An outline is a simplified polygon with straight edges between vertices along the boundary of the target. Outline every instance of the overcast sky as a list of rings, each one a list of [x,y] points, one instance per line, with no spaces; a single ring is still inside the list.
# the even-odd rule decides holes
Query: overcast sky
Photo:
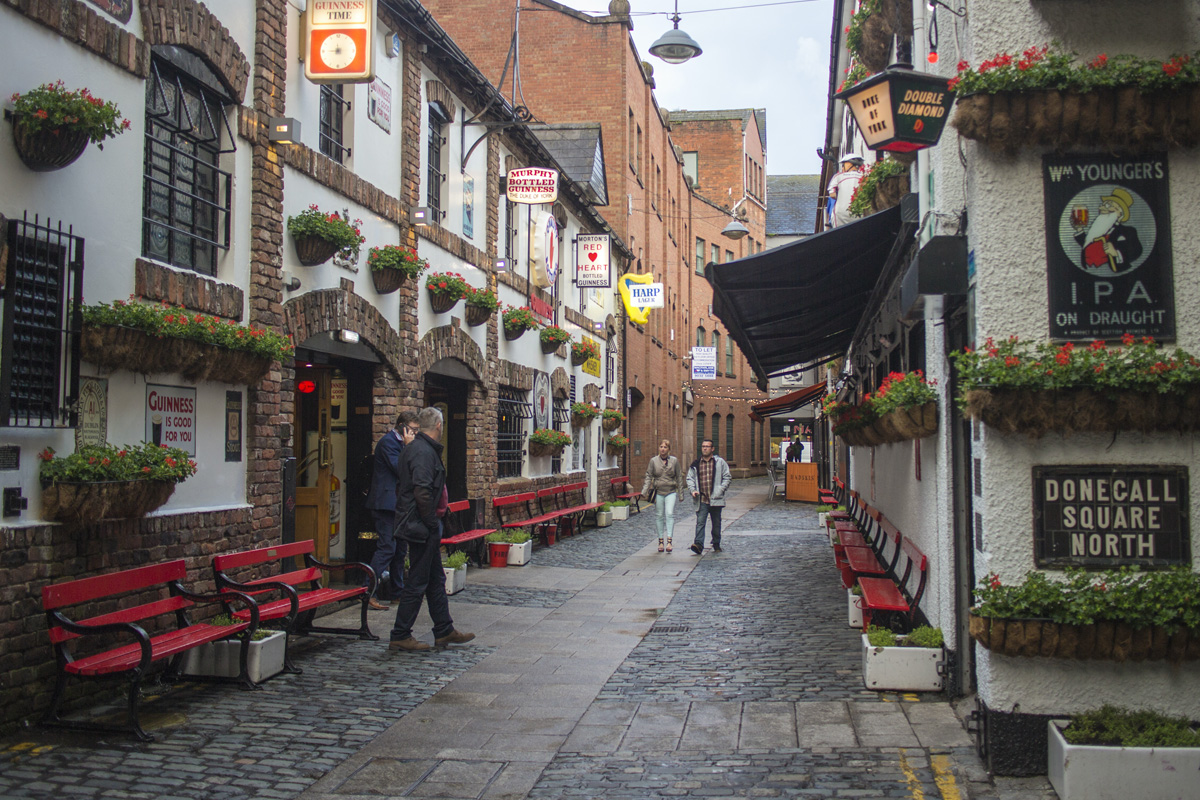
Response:
[[[650,45],[673,25],[664,14],[642,16],[643,12],[672,12],[675,0],[631,0],[634,26],[633,35],[640,56],[653,64],[658,103],[669,110],[700,110],[742,108],[767,108],[768,175],[817,174],[821,166],[815,150],[823,146],[828,85],[830,35],[834,0],[805,0],[799,3],[766,5],[773,0],[679,0],[680,28],[700,44],[703,54],[681,65],[670,65],[648,54]],[[565,0],[566,4],[586,12],[605,12],[608,0]]]

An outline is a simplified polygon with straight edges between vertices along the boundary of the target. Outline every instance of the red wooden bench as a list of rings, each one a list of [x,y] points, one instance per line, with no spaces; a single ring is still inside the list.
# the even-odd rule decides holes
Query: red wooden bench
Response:
[[[631,502],[634,505],[635,511],[640,513],[640,508],[641,492],[632,492],[632,487],[629,483],[629,477],[625,475],[610,480],[610,489],[615,500],[623,500]],[[622,493],[621,489],[629,489],[630,491],[626,491]]]
[[[483,528],[467,528],[475,522],[469,499],[449,503],[443,532],[452,534],[441,539],[441,545],[446,547],[447,555],[459,549],[474,555],[476,563],[482,567],[485,549],[483,545],[484,538],[496,530]],[[464,511],[470,522],[464,523]]]
[[[166,671],[169,676],[178,676],[184,653],[192,648],[257,629],[260,614],[253,600],[244,593],[198,594],[187,591],[181,582],[186,576],[185,561],[176,560],[43,587],[42,604],[47,617],[48,633],[56,655],[57,677],[50,705],[42,724],[88,730],[131,732],[144,742],[154,739],[141,728],[138,716],[141,685],[155,662],[169,661]],[[120,674],[128,678],[128,723],[124,726],[61,719],[60,708],[69,677],[100,679]],[[241,620],[229,625],[190,622],[186,611],[198,604],[227,606],[230,601],[246,607]],[[159,599],[76,620],[67,616],[66,608],[103,601],[99,605],[107,608],[130,603],[130,593],[159,594]],[[106,649],[80,656],[72,651],[92,636],[103,636],[105,643],[118,642]],[[236,681],[251,689],[254,685],[247,672],[247,658],[250,636],[245,636],[240,649],[240,671]],[[167,630],[151,635],[138,622],[152,619]],[[174,617],[173,627],[159,618]]]
[[[493,508],[504,529],[533,527],[535,533],[540,536],[544,545],[549,545],[548,526],[555,523],[561,515],[557,512],[549,513],[534,513],[531,504],[538,500],[538,492],[525,492],[512,495],[494,497]]]
[[[588,515],[591,515],[594,525],[597,511],[607,503],[600,501],[589,503],[586,499],[588,485],[586,481],[563,485],[560,496],[563,506],[561,510],[567,521],[572,528],[572,532],[580,530],[586,521]],[[571,497],[573,492],[579,492],[578,498]],[[578,502],[574,502],[576,498]]]
[[[218,592],[245,592],[259,601],[258,616],[264,622],[282,620],[282,628],[290,634],[303,635],[314,633],[351,634],[365,640],[378,640],[378,636],[371,633],[368,623],[368,604],[376,585],[376,576],[368,565],[356,562],[330,564],[317,560],[314,555],[314,540],[308,539],[296,542],[217,556],[212,561]],[[361,603],[361,622],[359,628],[331,628],[312,625],[316,610],[324,606],[355,599]],[[275,563],[279,563],[280,574],[239,582],[228,573],[232,570]],[[335,588],[323,586],[324,571],[361,573],[367,584]],[[290,655],[285,657],[285,671],[300,673],[291,662]],[[259,595],[277,591],[279,598],[263,601]],[[304,567],[296,569],[294,559],[303,557]],[[236,612],[235,618],[244,618],[245,612]]]
[[[573,520],[563,509],[566,501],[560,500],[565,494],[565,486],[555,486],[541,489],[537,491],[537,506],[541,517],[545,519],[545,526],[557,525],[556,538],[572,535],[574,532]]]
[[[899,574],[899,579],[884,577],[860,577],[858,583],[862,590],[863,631],[869,626],[873,613],[887,613],[903,616],[909,631],[913,627],[915,615],[927,583],[928,558],[908,537],[902,537],[897,531],[896,536],[897,550],[891,571],[893,577]],[[903,573],[896,572],[902,563]]]

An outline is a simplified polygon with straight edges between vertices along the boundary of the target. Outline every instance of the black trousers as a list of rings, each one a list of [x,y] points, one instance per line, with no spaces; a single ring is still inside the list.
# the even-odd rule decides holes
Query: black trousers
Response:
[[[396,616],[390,639],[394,641],[410,638],[423,599],[428,602],[429,612],[434,624],[433,631],[435,638],[447,635],[453,630],[453,621],[450,615],[448,599],[445,588],[445,576],[440,553],[440,523],[437,536],[424,543],[408,542],[409,567],[398,600]]]

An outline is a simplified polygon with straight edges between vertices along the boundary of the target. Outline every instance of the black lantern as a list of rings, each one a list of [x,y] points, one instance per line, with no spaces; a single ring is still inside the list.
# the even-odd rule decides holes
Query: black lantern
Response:
[[[844,99],[851,111],[868,147],[873,150],[896,152],[912,152],[932,146],[938,142],[955,96],[948,88],[948,79],[926,73],[917,72],[904,65],[893,65],[885,70],[835,95],[836,99]]]

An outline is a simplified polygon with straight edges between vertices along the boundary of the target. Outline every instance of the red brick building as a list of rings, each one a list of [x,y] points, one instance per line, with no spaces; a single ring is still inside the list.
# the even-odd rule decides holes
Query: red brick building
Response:
[[[626,3],[612,2],[608,16],[591,17],[550,0],[530,0],[519,16],[519,56],[515,61],[520,84],[514,102],[526,106],[536,119],[550,123],[597,122],[601,124],[610,204],[599,211],[634,254],[631,270],[651,273],[666,286],[666,307],[652,312],[645,327],[625,322],[622,351],[630,409],[625,470],[639,476],[661,437],[673,440],[676,453],[686,457],[698,451],[697,435],[712,435],[711,417],[719,415],[717,450],[742,474],[763,470],[762,447],[755,449],[748,405],[766,398],[754,385],[741,353],[732,348],[733,369],[725,369],[728,335],[710,313],[711,291],[701,273],[717,245],[717,261],[749,255],[752,240],[757,251],[764,239],[765,163],[759,116],[751,111],[748,125],[739,111],[736,120],[694,126],[698,137],[710,139],[715,150],[706,150],[702,160],[732,193],[706,198],[689,189],[684,169],[685,149],[672,131],[672,116],[659,106],[654,94],[653,68],[641,58],[629,34],[633,24]],[[514,25],[513,6],[506,0],[430,0],[424,4],[480,70],[508,96],[513,96],[514,66],[505,71]],[[692,386],[689,355],[702,327],[708,346],[719,329],[719,379],[702,389]],[[739,242],[720,236],[742,194],[751,196],[739,206],[752,233]],[[701,239],[707,248],[703,256],[696,250]]]

